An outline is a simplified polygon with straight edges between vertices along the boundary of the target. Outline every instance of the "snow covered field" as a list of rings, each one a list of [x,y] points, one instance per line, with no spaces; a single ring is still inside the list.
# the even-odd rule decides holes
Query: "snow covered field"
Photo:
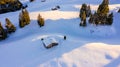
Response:
[[[0,41],[0,67],[120,67],[120,20],[119,22],[120,17],[120,13],[117,13],[118,8],[120,8],[120,1],[118,0],[110,0],[110,11],[114,13],[114,21],[112,26],[96,26],[88,24],[88,26],[84,28],[79,26],[80,20],[78,16],[79,16],[79,10],[81,6],[82,3],[86,3],[91,5],[92,12],[93,11],[95,11],[100,3],[103,1],[101,0],[46,0],[46,2],[41,2],[40,0],[36,0],[36,1],[31,3],[27,2],[29,0],[20,0],[24,3],[28,3],[28,7],[27,9],[30,13],[31,23],[25,27],[23,28],[19,28],[18,22],[18,18],[20,11],[3,14],[0,15],[0,22],[1,20],[3,26],[5,26],[5,18],[9,18],[12,22],[17,28],[17,31],[9,36],[6,40],[2,41]],[[44,48],[40,38],[42,37],[51,36],[58,36],[65,35],[67,36],[67,40],[63,41],[59,45],[49,49]],[[44,19],[45,17],[45,26],[41,28],[38,25],[36,20],[39,13]],[[62,8],[56,11],[51,11],[51,8],[56,7],[54,6],[58,5]]]

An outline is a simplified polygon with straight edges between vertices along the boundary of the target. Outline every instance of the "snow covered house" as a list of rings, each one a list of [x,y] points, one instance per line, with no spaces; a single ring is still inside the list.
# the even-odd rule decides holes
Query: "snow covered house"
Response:
[[[54,47],[52,46],[57,46],[58,45],[58,41],[54,38],[47,37],[47,38],[42,39],[44,38],[41,39],[44,46],[44,47],[48,49]]]

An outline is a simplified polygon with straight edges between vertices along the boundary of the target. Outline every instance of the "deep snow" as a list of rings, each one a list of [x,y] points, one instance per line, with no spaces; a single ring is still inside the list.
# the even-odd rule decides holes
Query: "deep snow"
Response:
[[[79,26],[80,20],[78,17],[79,15],[79,10],[81,6],[82,3],[86,3],[91,5],[92,12],[93,11],[95,11],[100,3],[103,1],[101,0],[46,0],[46,2],[42,2],[39,0],[34,1],[36,2],[29,3],[28,0],[22,0],[23,3],[28,4],[28,8],[27,8],[30,13],[31,23],[27,26],[23,28],[19,28],[18,22],[18,18],[20,11],[3,14],[0,15],[0,22],[1,20],[3,27],[5,24],[5,19],[6,17],[10,19],[17,28],[17,31],[9,36],[6,40],[2,41],[0,41],[0,67],[120,67],[120,25],[119,21],[120,17],[120,13],[117,13],[118,8],[120,8],[120,1],[118,0],[110,0],[110,11],[114,13],[114,22],[112,26],[96,26],[88,24],[88,26],[84,28]],[[58,36],[65,35],[67,36],[67,40],[60,43],[61,44],[50,49],[45,49],[42,43],[40,38],[46,36]],[[45,18],[45,26],[41,28],[38,25],[36,19],[39,13],[40,14]],[[55,7],[56,5],[60,5],[61,9],[60,9],[56,11],[51,11],[51,8]]]

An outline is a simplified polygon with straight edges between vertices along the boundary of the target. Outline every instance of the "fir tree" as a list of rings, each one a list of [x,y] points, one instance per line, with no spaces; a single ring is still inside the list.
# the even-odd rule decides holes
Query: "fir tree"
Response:
[[[22,11],[19,15],[19,27],[22,28],[25,26],[24,17],[23,19],[23,15]]]
[[[0,24],[0,40],[6,39],[7,37],[7,33],[2,26],[1,21]]]
[[[89,23],[93,23],[94,19],[93,20],[94,16],[91,12],[91,14],[89,19]]]
[[[91,14],[91,8],[89,4],[87,7],[86,14],[86,15],[88,18]]]
[[[40,15],[39,13],[37,20],[38,23],[40,27],[44,26],[44,20]]]
[[[84,10],[81,16],[81,21],[80,26],[86,26],[86,14]]]
[[[26,25],[30,24],[30,19],[28,11],[25,9],[23,9],[21,13],[19,15],[19,25],[21,28],[25,26]]]
[[[25,19],[27,25],[30,24],[30,20],[29,13],[26,9],[24,9],[24,13]]]
[[[97,12],[99,15],[107,15],[109,12],[109,5],[108,7],[109,3],[109,0],[103,0],[102,4],[99,5]]]
[[[112,25],[113,21],[113,13],[112,13],[108,15],[107,21],[108,23],[106,24],[111,25]]]
[[[8,33],[11,33],[16,31],[16,28],[7,17],[6,19],[6,26],[5,26],[7,29]]]
[[[81,7],[79,17],[81,18],[82,15],[85,10],[85,12],[86,14],[87,6],[85,3],[81,5],[83,6]]]

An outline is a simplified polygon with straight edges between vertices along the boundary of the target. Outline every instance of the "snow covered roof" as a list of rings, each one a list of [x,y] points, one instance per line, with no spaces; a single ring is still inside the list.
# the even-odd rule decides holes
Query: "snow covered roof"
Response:
[[[48,38],[44,38],[43,41],[46,46],[47,46],[53,43],[58,43],[58,42],[55,38],[47,37]]]

